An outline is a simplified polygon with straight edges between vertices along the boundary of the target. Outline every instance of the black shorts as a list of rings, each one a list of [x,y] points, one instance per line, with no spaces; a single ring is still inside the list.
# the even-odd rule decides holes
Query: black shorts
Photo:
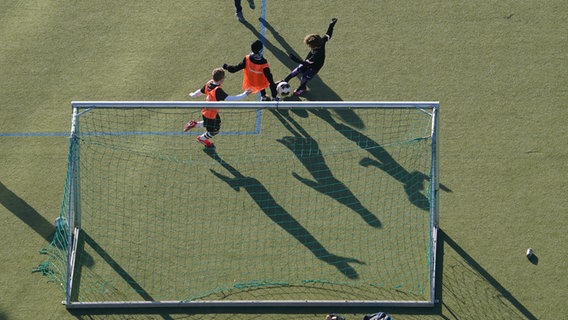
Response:
[[[203,124],[207,131],[207,132],[216,133],[220,131],[221,121],[219,114],[217,114],[215,119],[211,119],[204,116],[203,117]]]

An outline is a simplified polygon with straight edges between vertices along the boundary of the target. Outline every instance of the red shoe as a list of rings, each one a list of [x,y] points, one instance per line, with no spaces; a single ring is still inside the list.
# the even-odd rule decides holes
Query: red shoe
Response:
[[[184,127],[183,131],[186,132],[193,128],[197,125],[197,122],[193,120],[190,121],[184,125]]]
[[[204,145],[207,148],[213,148],[215,147],[213,143],[207,139],[204,139],[200,137],[202,136],[198,136],[197,139],[197,141]]]

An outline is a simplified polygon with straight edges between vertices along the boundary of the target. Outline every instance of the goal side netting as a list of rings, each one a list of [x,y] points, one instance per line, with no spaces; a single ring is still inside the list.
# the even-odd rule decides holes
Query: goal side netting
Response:
[[[65,191],[53,241],[44,251],[49,259],[37,269],[64,288],[66,307],[137,306],[312,305],[422,306],[434,304],[437,229],[438,223],[437,102],[216,102],[221,120],[220,133],[211,138],[216,148],[206,148],[197,141],[206,129],[199,126],[183,133],[184,124],[191,120],[202,121],[201,109],[213,103],[197,102],[94,101],[72,103],[72,120]]]

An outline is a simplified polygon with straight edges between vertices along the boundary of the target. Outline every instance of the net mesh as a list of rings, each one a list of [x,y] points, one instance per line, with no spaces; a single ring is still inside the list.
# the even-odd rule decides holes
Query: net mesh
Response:
[[[213,138],[216,149],[205,149],[195,140],[205,129],[197,127],[186,133],[181,132],[184,123],[191,119],[201,120],[200,108],[93,108],[82,112],[77,119],[76,139],[71,139],[68,180],[60,216],[67,219],[70,211],[80,215],[80,229],[71,300],[81,302],[126,301],[275,300],[428,300],[430,291],[430,258],[431,232],[430,189],[432,116],[419,108],[269,109],[221,109],[222,132]],[[66,288],[68,252],[68,228],[56,228],[59,235],[45,252],[49,254],[48,263],[43,265],[44,273]],[[74,201],[70,201],[69,190],[75,188]]]

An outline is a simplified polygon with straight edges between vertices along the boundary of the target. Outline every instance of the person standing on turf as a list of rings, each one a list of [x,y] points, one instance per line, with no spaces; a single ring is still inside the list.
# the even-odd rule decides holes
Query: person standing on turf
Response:
[[[317,34],[309,34],[304,39],[304,43],[310,47],[310,50],[305,59],[303,60],[291,53],[288,55],[292,60],[300,64],[299,66],[294,69],[285,77],[283,81],[287,82],[291,79],[299,74],[302,74],[299,87],[294,91],[294,95],[299,96],[306,91],[306,85],[319,71],[323,67],[325,60],[325,44],[331,39],[335,25],[337,21],[337,18],[332,18],[326,33],[323,37]]]
[[[266,96],[266,88],[270,87],[272,99],[275,99],[277,95],[276,85],[274,82],[273,77],[268,62],[263,56],[262,52],[263,48],[263,44],[260,40],[256,40],[251,45],[251,53],[244,57],[244,59],[237,65],[231,65],[223,64],[221,67],[231,73],[234,73],[243,70],[243,80],[242,89],[245,90],[250,89],[254,93],[261,91],[261,101],[270,101],[271,99]]]
[[[238,95],[230,96],[221,88],[225,78],[225,71],[221,68],[215,68],[212,73],[212,79],[207,82],[203,87],[188,95],[193,98],[206,94],[206,101],[212,102],[219,101],[233,101],[240,100],[248,96],[253,91],[247,90]],[[221,120],[217,108],[206,107],[201,110],[202,117],[202,121],[191,120],[184,125],[184,133],[195,127],[205,127],[206,132],[197,137],[197,141],[204,145],[207,148],[215,148],[214,144],[209,140],[220,132]]]

